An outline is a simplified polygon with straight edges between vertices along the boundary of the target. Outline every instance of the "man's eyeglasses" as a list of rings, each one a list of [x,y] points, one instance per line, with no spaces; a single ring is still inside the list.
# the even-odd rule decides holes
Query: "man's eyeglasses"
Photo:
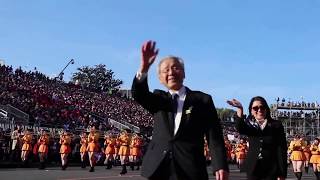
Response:
[[[160,72],[165,74],[169,73],[170,70],[174,72],[177,72],[182,70],[182,68],[177,66],[174,66],[170,68],[165,68],[161,70],[160,71]]]
[[[257,112],[260,108],[260,111],[264,111],[265,109],[265,107],[263,106],[255,106],[251,108],[253,109],[252,110],[256,111]]]

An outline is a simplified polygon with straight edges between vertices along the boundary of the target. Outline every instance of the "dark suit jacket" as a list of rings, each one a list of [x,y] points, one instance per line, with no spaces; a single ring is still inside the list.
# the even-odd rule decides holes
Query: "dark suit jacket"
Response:
[[[240,134],[247,135],[249,140],[249,150],[245,161],[244,168],[248,175],[253,175],[258,176],[255,174],[255,170],[259,172],[263,169],[262,173],[259,174],[259,176],[266,176],[287,177],[287,144],[283,126],[281,122],[272,119],[268,119],[266,127],[262,130],[260,128],[253,125],[248,121],[253,121],[248,119],[244,120],[243,118],[236,118],[236,127]],[[263,158],[258,162],[258,156],[260,152]]]
[[[210,151],[213,155],[213,170],[223,169],[228,170],[225,147],[222,132],[222,130],[211,96],[198,91],[192,91],[186,87],[186,97],[183,108],[183,112],[180,125],[176,135],[173,135],[173,130],[169,125],[169,121],[174,121],[172,114],[172,103],[170,97],[170,93],[156,89],[153,93],[149,91],[147,80],[139,81],[135,78],[132,87],[132,94],[135,100],[146,109],[153,114],[154,120],[154,126],[152,140],[149,145],[146,153],[143,159],[142,175],[148,178],[152,176],[159,167],[161,163],[169,153],[172,153],[172,161],[178,165],[189,179],[198,180],[208,179],[204,154],[204,134],[207,137],[209,145]]]

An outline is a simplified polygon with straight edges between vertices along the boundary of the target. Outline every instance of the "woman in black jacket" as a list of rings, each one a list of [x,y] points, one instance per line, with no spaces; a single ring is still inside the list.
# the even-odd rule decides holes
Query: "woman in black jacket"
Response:
[[[271,118],[270,109],[266,101],[263,97],[257,96],[251,99],[249,106],[249,114],[248,118],[244,118],[242,105],[237,99],[233,99],[226,102],[230,105],[237,108],[236,127],[240,134],[248,136],[249,144],[249,148],[246,160],[244,166],[248,180],[284,180],[287,175],[287,146],[286,137],[282,123]]]

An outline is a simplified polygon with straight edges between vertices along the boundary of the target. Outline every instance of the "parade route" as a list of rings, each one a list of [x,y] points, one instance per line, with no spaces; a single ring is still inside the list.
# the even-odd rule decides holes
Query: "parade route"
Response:
[[[20,180],[18,179],[25,180],[124,180],[128,179],[133,180],[147,180],[140,176],[140,171],[134,171],[128,170],[128,174],[121,176],[119,175],[120,167],[116,167],[110,170],[107,170],[102,166],[95,167],[95,172],[90,173],[88,167],[86,169],[82,169],[79,167],[68,167],[67,170],[63,171],[58,167],[50,167],[44,170],[39,170],[36,168],[7,168],[9,169],[4,168],[0,169],[0,174],[1,180]],[[230,165],[230,180],[245,180],[246,178],[245,173],[241,173],[234,165]],[[310,170],[308,174],[304,173],[302,178],[305,180],[314,180],[314,174]],[[297,179],[293,175],[291,167],[288,170],[288,176],[287,180],[293,180]],[[216,178],[209,173],[209,179],[213,180]],[[211,172],[210,168],[208,168],[208,172]]]

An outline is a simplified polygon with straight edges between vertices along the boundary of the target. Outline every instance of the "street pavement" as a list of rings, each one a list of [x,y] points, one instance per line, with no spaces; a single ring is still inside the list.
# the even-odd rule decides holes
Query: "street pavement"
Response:
[[[95,167],[95,172],[88,172],[89,168],[83,169],[79,167],[68,167],[67,170],[63,171],[58,167],[49,167],[44,170],[40,170],[36,168],[0,168],[0,179],[3,180],[124,180],[128,179],[133,180],[147,180],[140,176],[140,171],[132,171],[128,169],[128,173],[126,175],[120,176],[119,173],[121,171],[121,167],[115,167],[111,170],[107,170],[102,166]],[[230,180],[245,180],[246,178],[245,173],[240,173],[240,172],[235,165],[230,165]],[[310,172],[308,174],[304,173],[302,179],[305,180],[315,180],[314,173]],[[288,170],[288,176],[287,180],[293,180],[297,179],[293,175],[291,167]],[[213,180],[216,178],[210,173],[209,174],[209,179]],[[211,172],[210,166],[207,171]]]

